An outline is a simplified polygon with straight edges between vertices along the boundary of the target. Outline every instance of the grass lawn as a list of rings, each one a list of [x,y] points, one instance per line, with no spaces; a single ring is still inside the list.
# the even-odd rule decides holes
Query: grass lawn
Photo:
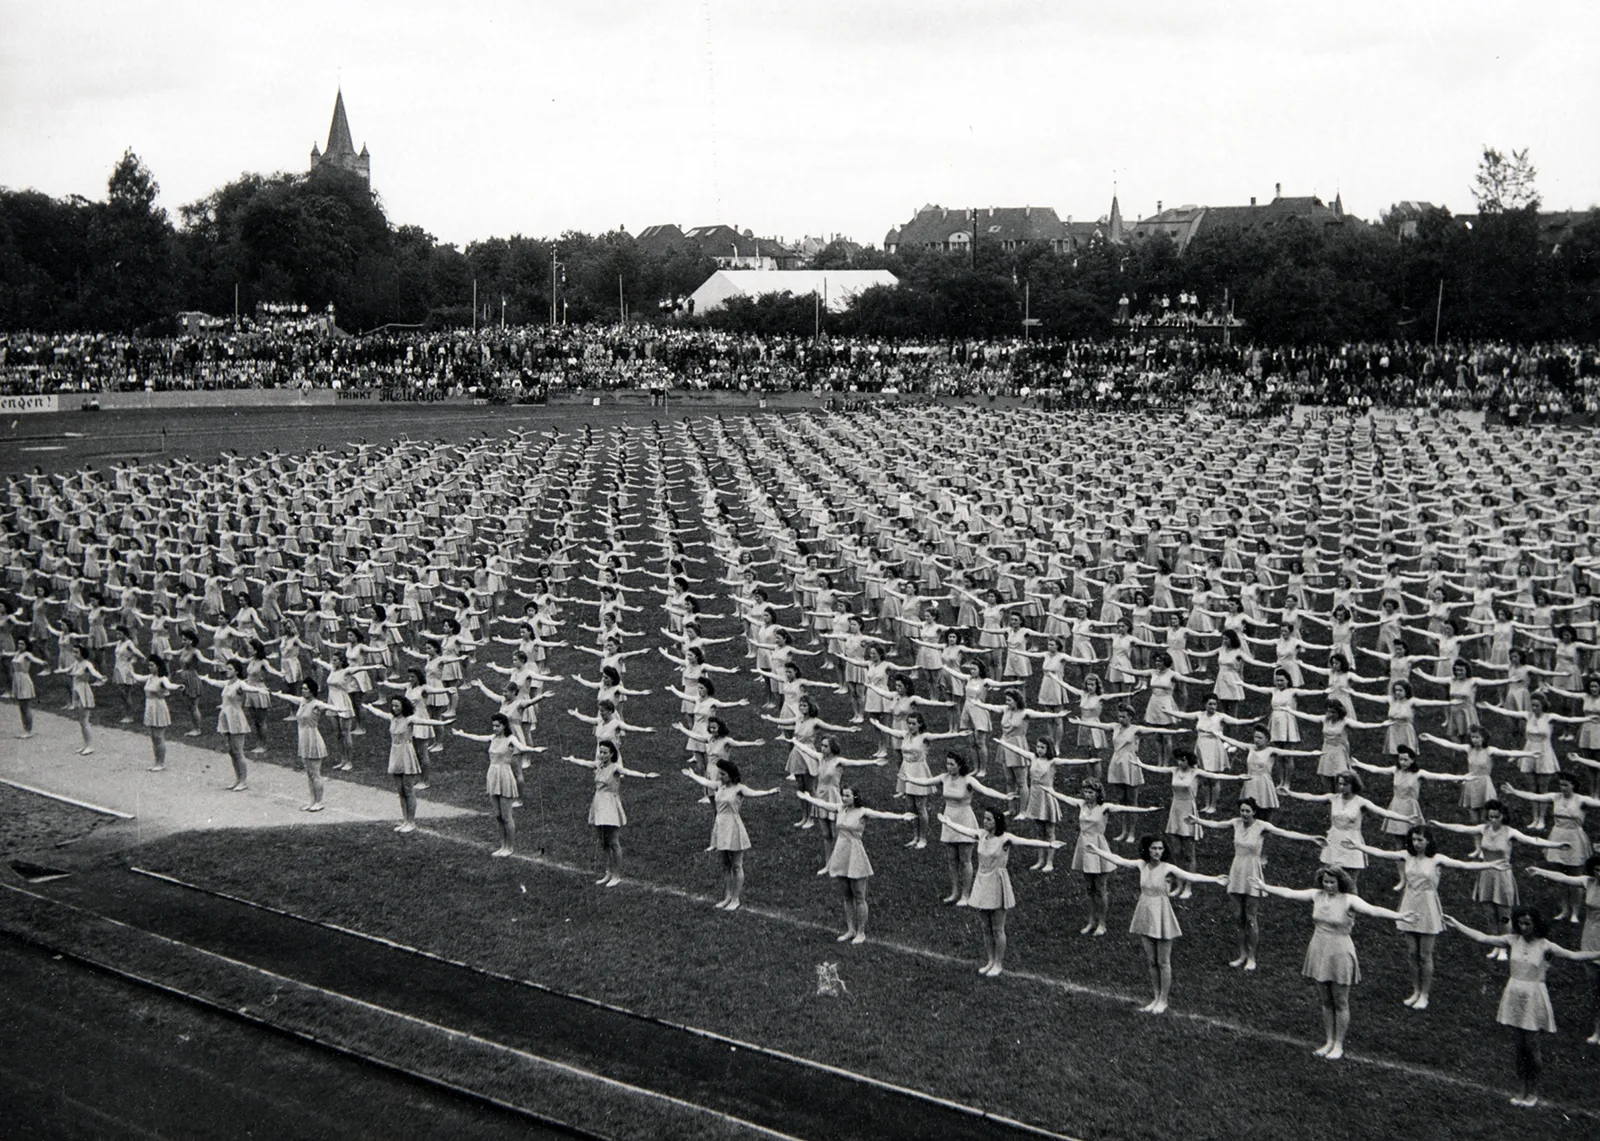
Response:
[[[841,948],[832,938],[842,927],[832,883],[814,875],[824,855],[816,832],[791,829],[798,805],[790,795],[748,803],[745,814],[753,838],[745,912],[727,916],[709,907],[721,889],[706,843],[711,815],[685,778],[669,665],[656,655],[632,660],[628,686],[657,690],[626,705],[628,721],[658,727],[656,736],[629,735],[628,765],[662,771],[661,781],[626,783],[628,884],[610,891],[591,886],[600,864],[585,816],[592,786],[589,772],[552,758],[591,751],[589,729],[560,711],[592,708],[593,692],[565,682],[542,707],[536,741],[551,750],[536,762],[519,819],[519,849],[546,862],[488,860],[498,836],[490,816],[449,822],[442,836],[397,837],[385,826],[172,836],[135,854],[141,866],[576,993],[827,1062],[1084,1137],[1488,1138],[1536,1128],[1547,1136],[1594,1137],[1600,1130],[1600,1099],[1591,1076],[1600,1051],[1582,1044],[1592,1013],[1590,975],[1571,963],[1553,966],[1550,985],[1562,1033],[1547,1038],[1544,1095],[1562,1107],[1520,1112],[1505,1104],[1512,1078],[1510,1041],[1493,1017],[1505,971],[1463,938],[1441,936],[1431,1009],[1413,1013],[1399,1002],[1410,990],[1401,938],[1389,923],[1362,919],[1355,932],[1366,981],[1354,990],[1350,1061],[1327,1064],[1309,1053],[1322,1037],[1314,989],[1299,973],[1311,925],[1308,905],[1269,899],[1262,908],[1261,970],[1248,976],[1224,966],[1235,955],[1232,910],[1222,889],[1205,885],[1178,907],[1185,934],[1174,951],[1173,1013],[1156,1019],[1135,1012],[1149,998],[1143,959],[1126,927],[1137,883],[1131,870],[1114,876],[1110,936],[1083,938],[1084,889],[1072,872],[1030,873],[1021,852],[1012,867],[1020,905],[1011,918],[1007,977],[982,981],[978,915],[937,905],[947,885],[942,850],[907,851],[902,825],[873,821],[866,841],[876,867],[870,944]],[[456,740],[428,797],[484,808],[482,747]],[[1308,886],[1316,848],[1272,840],[1268,878],[1293,887]],[[772,744],[736,755],[751,786],[781,783],[784,750]],[[355,780],[383,785],[387,737],[378,721],[359,743]],[[1445,872],[1446,909],[1480,926],[1466,873]],[[1292,829],[1326,831],[1326,806],[1291,804],[1274,819]],[[874,807],[893,808],[889,769],[853,771]],[[1394,865],[1380,865],[1362,879],[1367,899],[1393,904]],[[1203,841],[1200,870],[1226,871],[1231,845],[1222,834]],[[475,694],[462,699],[461,727],[485,732],[491,706]],[[849,996],[818,997],[816,967],[837,962]],[[753,709],[728,711],[735,737],[772,736]],[[593,658],[557,649],[547,667],[592,676]],[[719,697],[763,699],[753,678],[719,678]],[[1453,790],[1426,789],[1428,814],[1458,820]],[[658,644],[662,615],[654,607],[624,623]],[[849,715],[845,697],[822,693],[823,716],[837,722]],[[274,761],[292,758],[292,727],[276,725]],[[1547,884],[1521,875],[1526,895],[1553,905]],[[740,664],[737,642],[709,651],[715,664]],[[871,752],[870,734],[856,733],[844,743],[853,757]],[[703,632],[716,637],[740,633],[734,620],[711,621]],[[374,413],[369,439],[403,431]],[[1376,756],[1375,737],[1356,735],[1356,755]],[[1465,857],[1464,837],[1446,836],[1444,851]],[[1554,937],[1575,946],[1577,928],[1562,924]],[[1384,804],[1389,790],[1381,780],[1367,795]],[[1164,781],[1145,800],[1166,805]]]
[[[38,854],[52,847],[71,843],[88,835],[108,818],[103,815],[0,783],[0,858],[23,853]]]

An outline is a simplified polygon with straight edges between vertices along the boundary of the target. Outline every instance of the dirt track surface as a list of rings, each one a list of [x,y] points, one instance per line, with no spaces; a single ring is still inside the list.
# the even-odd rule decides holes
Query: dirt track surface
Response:
[[[792,1136],[837,1141],[939,1138],[943,1141],[990,1141],[1028,1134],[1001,1122],[799,1063],[543,989],[508,980],[127,871],[107,870],[73,877],[41,887],[42,893],[92,912],[329,991],[689,1102]]]
[[[416,1083],[316,1047],[263,1031],[0,936],[0,1092],[4,1121],[0,1131],[10,1141],[140,1138],[350,1139],[365,1137],[490,1141],[563,1137],[511,1114]]]

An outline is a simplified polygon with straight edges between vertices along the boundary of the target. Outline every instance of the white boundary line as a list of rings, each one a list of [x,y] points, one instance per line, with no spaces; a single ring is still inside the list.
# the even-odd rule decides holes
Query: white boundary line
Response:
[[[0,885],[38,901],[92,916],[104,923],[140,934],[171,946],[179,947],[279,983],[310,991],[335,1001],[373,1011],[466,1042],[520,1058],[532,1063],[649,1099],[665,1102],[699,1115],[712,1117],[779,1141],[807,1141],[727,1113],[616,1079],[396,1010],[334,991],[103,915],[86,908],[9,885]],[[72,956],[145,985],[174,993],[216,1009],[226,1009],[217,1002],[173,986],[146,979],[120,967],[108,966],[76,953]],[[311,1035],[278,1024],[250,1011],[250,1007],[239,1007],[233,1013],[323,1045],[331,1045]],[[456,1090],[472,1097],[523,1112],[522,1108],[427,1075],[416,1074],[421,1080]],[[334,1049],[366,1059],[365,1054],[331,1043]],[[411,1074],[406,1068],[377,1060],[377,1064]],[[592,1132],[585,1127],[558,1123],[585,1133]]]
[[[123,820],[135,819],[134,814],[127,813],[6,778],[0,778],[0,784],[85,809],[100,814]]]
[[[280,908],[203,887],[135,866],[129,871],[405,951],[502,980],[528,986],[715,1040],[926,1100],[1050,1138],[1065,1137],[1038,1127],[887,1081],[711,1031],[639,1013],[629,1009],[502,974],[352,928],[308,918]],[[1343,1060],[1471,1091],[1510,1095],[1511,1090],[1497,1089],[1435,1068],[1347,1051]],[[1210,1015],[1169,1009],[1165,1015],[1201,1026],[1311,1053],[1308,1042],[1289,1034],[1262,1029]],[[1007,971],[1005,976],[1061,991],[1134,1007],[1144,1004],[1140,996],[1027,971]],[[970,967],[968,960],[918,946],[869,937],[869,942],[899,953],[950,966]],[[738,911],[798,929],[831,932],[833,928],[784,913],[746,906]],[[623,884],[692,902],[709,903],[709,897],[651,882],[625,879]],[[568,874],[591,875],[592,869],[519,853],[512,857],[533,865]],[[1568,1105],[1541,1098],[1539,1104],[1600,1121],[1600,1108]],[[428,828],[417,831],[451,843],[476,846],[473,842]]]
[[[708,1030],[641,1013],[632,1009],[501,973],[349,927],[305,917],[288,910],[197,885],[133,865],[128,871],[153,879],[398,950],[487,977],[550,994],[758,1054],[762,1054],[949,1109],[980,1120],[990,1121],[1055,1141],[1074,1141],[1078,1139],[986,1110],[864,1074]]]

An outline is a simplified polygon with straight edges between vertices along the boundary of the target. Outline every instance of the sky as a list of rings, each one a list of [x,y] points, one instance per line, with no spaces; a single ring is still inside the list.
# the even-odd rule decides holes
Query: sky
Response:
[[[203,3],[196,0],[0,0],[0,186],[99,199],[120,153],[131,146],[152,170],[171,214],[245,172],[304,171],[312,144],[325,145],[335,92],[342,87],[356,148],[370,147],[373,184],[394,224],[412,223],[458,246],[483,237],[726,223],[772,238],[843,235],[874,246],[922,206],[1049,206],[1079,221],[1105,215],[1114,189],[1128,220],[1179,204],[1235,205],[1274,194],[1341,196],[1347,210],[1371,219],[1396,201],[1415,198],[1470,211],[1472,177],[1484,145],[1531,151],[1546,209],[1600,205],[1600,5],[1593,0],[1328,2],[1187,0],[586,0]]]

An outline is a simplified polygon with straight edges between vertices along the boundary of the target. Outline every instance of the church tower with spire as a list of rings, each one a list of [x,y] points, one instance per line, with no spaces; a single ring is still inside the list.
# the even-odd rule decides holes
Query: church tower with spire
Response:
[[[1126,233],[1124,223],[1115,189],[1114,189],[1105,238],[1108,243],[1120,245],[1126,241]]]
[[[365,144],[358,154],[354,147],[340,88],[337,93],[326,148],[320,151],[314,143],[311,153],[309,170],[313,173],[324,168],[338,169],[358,176],[370,187],[370,156]]]

